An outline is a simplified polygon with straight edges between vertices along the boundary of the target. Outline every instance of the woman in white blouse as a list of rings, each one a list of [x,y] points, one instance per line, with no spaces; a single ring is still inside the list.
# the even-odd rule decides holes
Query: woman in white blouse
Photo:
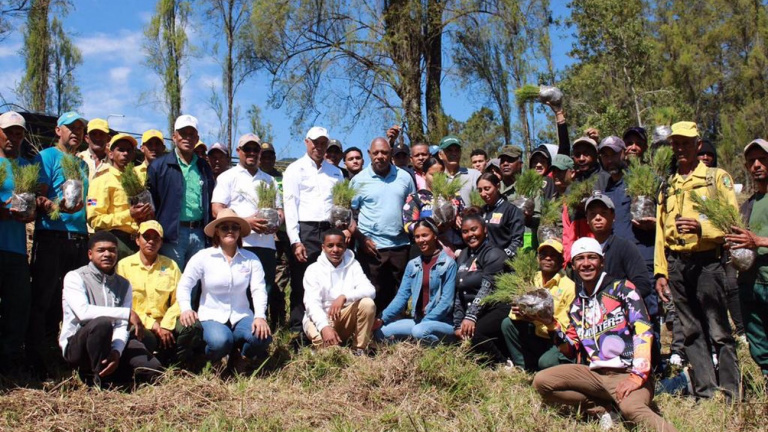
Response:
[[[218,361],[232,352],[234,348],[240,348],[241,357],[230,356],[229,363],[235,365],[244,358],[251,359],[264,354],[271,340],[271,333],[266,321],[267,295],[262,265],[255,254],[242,248],[242,238],[250,233],[251,229],[248,223],[228,208],[218,212],[217,218],[206,226],[203,232],[211,238],[213,246],[199,252],[191,258],[184,271],[177,290],[177,297],[181,310],[180,322],[185,326],[194,325],[198,319],[203,327],[203,338],[206,344],[205,353],[208,361]],[[191,292],[199,280],[201,284],[201,297],[198,312],[191,309]],[[247,292],[250,287],[254,310],[249,307]]]

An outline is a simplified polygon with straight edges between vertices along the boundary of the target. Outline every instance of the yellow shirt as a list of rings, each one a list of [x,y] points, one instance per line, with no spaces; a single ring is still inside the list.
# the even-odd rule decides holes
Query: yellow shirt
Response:
[[[721,169],[715,169],[714,184],[708,186],[706,181],[708,167],[700,161],[696,168],[685,178],[677,173],[671,178],[665,194],[660,194],[659,201],[662,205],[657,206],[657,220],[654,257],[654,274],[668,277],[668,270],[665,249],[677,252],[701,252],[713,250],[724,243],[724,233],[715,227],[703,216],[694,209],[689,193],[695,190],[701,197],[713,198],[711,188],[715,187],[731,205],[738,209],[738,205],[734,191],[732,178],[727,172]],[[682,234],[677,231],[675,223],[677,217],[684,217],[697,219],[701,225],[701,237],[693,233]]]
[[[97,174],[100,174],[109,169],[110,165],[108,158],[106,156],[102,159],[98,159],[91,153],[89,149],[87,149],[77,154],[77,158],[78,157],[85,161],[88,167],[89,171],[89,182],[92,181]]]
[[[121,172],[110,165],[108,172],[98,175],[89,185],[86,203],[87,222],[95,231],[116,229],[131,234],[138,232],[138,226],[131,216],[128,198],[120,182]]]
[[[134,167],[134,170],[142,184],[146,184],[148,165],[146,161],[143,162],[143,163],[139,165]]]
[[[140,258],[140,253],[136,253],[119,261],[116,272],[127,279],[132,284],[132,308],[139,316],[143,324],[148,330],[152,329],[156,321],[160,321],[160,327],[169,330],[173,330],[180,315],[180,308],[176,298],[176,289],[181,276],[178,266],[174,261],[167,257],[159,255],[150,269],[144,266]]]
[[[576,295],[575,283],[565,275],[560,273],[557,274],[545,284],[543,282],[543,276],[541,270],[534,276],[534,282],[535,286],[549,289],[554,301],[554,315],[555,321],[550,326],[538,321],[534,321],[536,328],[535,332],[538,337],[549,338],[549,332],[554,330],[557,322],[563,329],[567,328],[570,323],[570,319],[568,313]],[[518,320],[516,314],[510,313],[509,318],[513,320]]]

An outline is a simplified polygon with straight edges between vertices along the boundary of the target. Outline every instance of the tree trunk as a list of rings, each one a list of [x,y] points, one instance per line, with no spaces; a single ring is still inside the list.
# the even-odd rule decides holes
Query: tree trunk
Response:
[[[228,7],[226,15],[223,17],[225,21],[224,26],[227,38],[227,53],[225,61],[225,89],[227,96],[227,107],[226,126],[225,130],[226,136],[226,144],[230,154],[232,154],[233,125],[234,101],[234,65],[233,60],[234,38],[234,27],[233,16],[234,0],[229,0],[227,6]]]
[[[49,54],[51,39],[48,18],[50,6],[50,0],[35,0],[30,9],[28,19],[27,37],[30,42],[25,46],[28,51],[26,76],[28,83],[30,110],[41,113],[46,112],[50,69]]]
[[[180,74],[181,48],[177,44],[178,37],[176,26],[176,1],[172,1],[165,14],[165,35],[164,40],[168,57],[165,83],[169,106],[169,113],[168,117],[169,125],[169,131],[173,132],[174,128],[175,119],[181,115],[181,87]]]
[[[440,0],[427,0],[426,21],[424,30],[425,40],[426,82],[426,93],[425,97],[427,117],[427,128],[430,142],[437,142],[448,133],[444,118],[441,101],[442,44],[444,3]]]

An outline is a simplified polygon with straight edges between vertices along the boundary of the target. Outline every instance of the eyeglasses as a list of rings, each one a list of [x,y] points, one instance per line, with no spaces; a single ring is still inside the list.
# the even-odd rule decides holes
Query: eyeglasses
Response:
[[[239,224],[221,224],[217,226],[217,229],[223,232],[239,232],[240,228]]]
[[[250,146],[246,147],[240,147],[240,150],[244,153],[259,153],[260,151],[260,147],[256,146]]]

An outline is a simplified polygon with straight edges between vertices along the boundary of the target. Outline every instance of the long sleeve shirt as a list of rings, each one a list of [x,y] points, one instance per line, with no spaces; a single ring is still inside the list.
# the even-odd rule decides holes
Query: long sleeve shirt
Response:
[[[457,274],[456,294],[454,306],[454,328],[459,328],[464,319],[477,321],[484,309],[481,301],[495,289],[495,276],[504,270],[504,264],[507,258],[506,254],[487,240],[475,250],[468,248],[461,253],[456,261],[458,267]]]
[[[518,250],[523,244],[523,238],[525,231],[525,221],[523,213],[518,207],[512,204],[504,197],[500,197],[493,206],[486,205],[484,208],[484,217],[486,224],[489,240],[497,247],[503,250],[510,259],[515,256]]]
[[[132,287],[132,307],[139,317],[146,328],[151,330],[156,323],[166,330],[173,330],[180,313],[180,308],[176,298],[176,291],[181,275],[178,265],[171,259],[159,254],[151,267],[147,268],[141,261],[139,252],[123,259],[118,263],[116,272],[130,282]]]
[[[91,181],[87,195],[86,204],[87,220],[89,224],[95,231],[116,229],[131,234],[138,232],[138,226],[130,214],[130,206],[127,195],[120,181],[122,174],[117,168],[110,166],[107,171],[101,172]]]
[[[549,325],[539,321],[533,321],[535,328],[535,334],[540,337],[550,339],[550,332],[556,330],[558,325],[562,328],[567,328],[570,322],[569,311],[576,294],[574,281],[569,278],[564,274],[558,273],[545,284],[543,282],[543,276],[541,270],[534,276],[534,286],[549,289],[554,301],[554,316],[555,320]],[[519,319],[516,314],[510,312],[509,318],[513,320]]]

